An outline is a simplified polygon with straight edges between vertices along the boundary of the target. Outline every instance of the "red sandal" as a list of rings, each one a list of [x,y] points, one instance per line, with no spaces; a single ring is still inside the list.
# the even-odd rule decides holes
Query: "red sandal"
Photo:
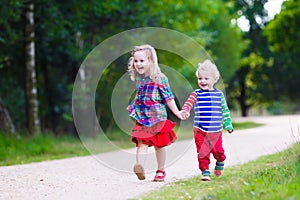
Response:
[[[156,174],[153,181],[156,182],[163,182],[165,178],[166,174],[164,170],[158,170],[157,169]],[[158,175],[158,174],[162,174],[163,175]]]

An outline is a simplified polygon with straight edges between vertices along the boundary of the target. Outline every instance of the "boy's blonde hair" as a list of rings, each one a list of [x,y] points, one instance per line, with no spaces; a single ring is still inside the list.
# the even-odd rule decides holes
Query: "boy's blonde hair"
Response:
[[[128,67],[128,71],[130,75],[131,80],[134,81],[135,81],[138,74],[135,68],[134,67],[134,56],[135,52],[140,51],[145,51],[146,55],[147,55],[147,59],[149,59],[150,66],[149,73],[150,79],[154,81],[158,80],[165,75],[162,73],[158,64],[158,60],[157,55],[155,50],[151,45],[145,44],[146,45],[136,46],[135,47],[131,53],[131,57],[129,58]]]
[[[197,78],[198,76],[200,71],[201,71],[211,74],[211,75],[217,83],[218,79],[219,81],[220,74],[218,69],[216,65],[209,60],[208,59],[203,62],[204,63],[199,63],[198,66],[196,73]]]

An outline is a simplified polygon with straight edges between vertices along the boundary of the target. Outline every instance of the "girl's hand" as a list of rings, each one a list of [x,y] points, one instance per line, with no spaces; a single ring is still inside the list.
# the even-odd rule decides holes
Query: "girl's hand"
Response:
[[[183,116],[181,115],[181,111],[177,111],[179,112],[173,114],[177,115],[175,116],[181,120],[183,120]]]
[[[233,131],[234,130],[228,130],[228,132],[230,135]]]
[[[184,110],[180,110],[182,111],[179,111],[179,115],[182,117],[179,119],[183,120],[186,120],[190,115],[190,113]]]
[[[174,99],[173,99],[167,103],[167,105],[170,109],[179,119],[184,120],[188,118],[189,117],[189,113],[186,111],[184,111],[185,113],[183,114],[183,111],[180,111],[178,109],[175,103]]]

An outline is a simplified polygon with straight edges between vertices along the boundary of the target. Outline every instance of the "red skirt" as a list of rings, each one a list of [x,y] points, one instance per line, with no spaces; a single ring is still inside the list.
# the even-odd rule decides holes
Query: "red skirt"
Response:
[[[173,130],[173,129],[176,125],[176,123],[169,120],[167,120],[158,123],[150,127],[147,127],[138,123],[136,123],[132,129],[132,142],[134,142],[138,147],[138,141],[142,141],[142,143],[151,146],[159,147],[159,148],[167,146],[174,142],[178,138]]]

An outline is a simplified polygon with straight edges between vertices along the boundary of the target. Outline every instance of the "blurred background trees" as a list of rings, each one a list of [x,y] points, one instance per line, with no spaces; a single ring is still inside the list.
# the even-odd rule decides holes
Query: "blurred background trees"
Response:
[[[266,27],[263,34],[267,39],[269,48],[272,53],[274,59],[274,63],[272,67],[272,76],[273,74],[272,84],[276,93],[273,97],[277,100],[281,100],[283,101],[288,100],[294,102],[296,107],[295,106],[294,110],[299,110],[299,99],[300,91],[299,93],[300,79],[300,56],[299,58],[300,47],[299,43],[300,39],[300,27],[298,26],[300,22],[300,12],[299,10],[300,6],[298,1],[294,0],[292,1],[286,1],[283,5],[281,13],[275,17],[275,19],[269,22]]]
[[[26,10],[27,1],[15,0],[0,0],[1,4],[0,35],[0,98],[11,119],[11,124],[18,132],[34,134],[37,129],[30,127],[30,115],[35,109],[29,109],[28,103],[35,99],[38,103],[38,112],[39,128],[44,132],[49,131],[58,134],[76,134],[72,117],[72,91],[75,77],[82,62],[91,50],[107,38],[123,31],[130,29],[149,26],[169,28],[183,33],[193,38],[202,45],[214,60],[219,68],[227,91],[227,98],[233,112],[239,115],[246,116],[257,110],[267,111],[271,114],[279,114],[299,112],[300,91],[296,89],[299,85],[300,70],[299,59],[299,20],[300,10],[296,0],[288,0],[283,3],[282,11],[272,20],[268,19],[264,4],[268,1],[254,0],[215,0],[157,1],[137,0],[133,1],[125,0],[74,0],[58,1],[46,0],[34,1],[34,21],[35,65],[37,96],[32,99],[28,98],[26,86],[30,80],[26,66],[28,56],[26,52]],[[115,81],[126,72],[127,61],[129,54],[112,63],[97,90],[101,92],[101,96],[96,94],[96,111],[104,129],[113,129],[115,125],[110,110],[110,97]],[[194,71],[187,67],[184,62],[165,52],[159,52],[160,60],[179,71],[196,87]],[[237,21],[243,15],[249,22],[249,30],[243,31],[237,26]],[[0,123],[0,129],[4,132],[9,132],[7,128]]]

